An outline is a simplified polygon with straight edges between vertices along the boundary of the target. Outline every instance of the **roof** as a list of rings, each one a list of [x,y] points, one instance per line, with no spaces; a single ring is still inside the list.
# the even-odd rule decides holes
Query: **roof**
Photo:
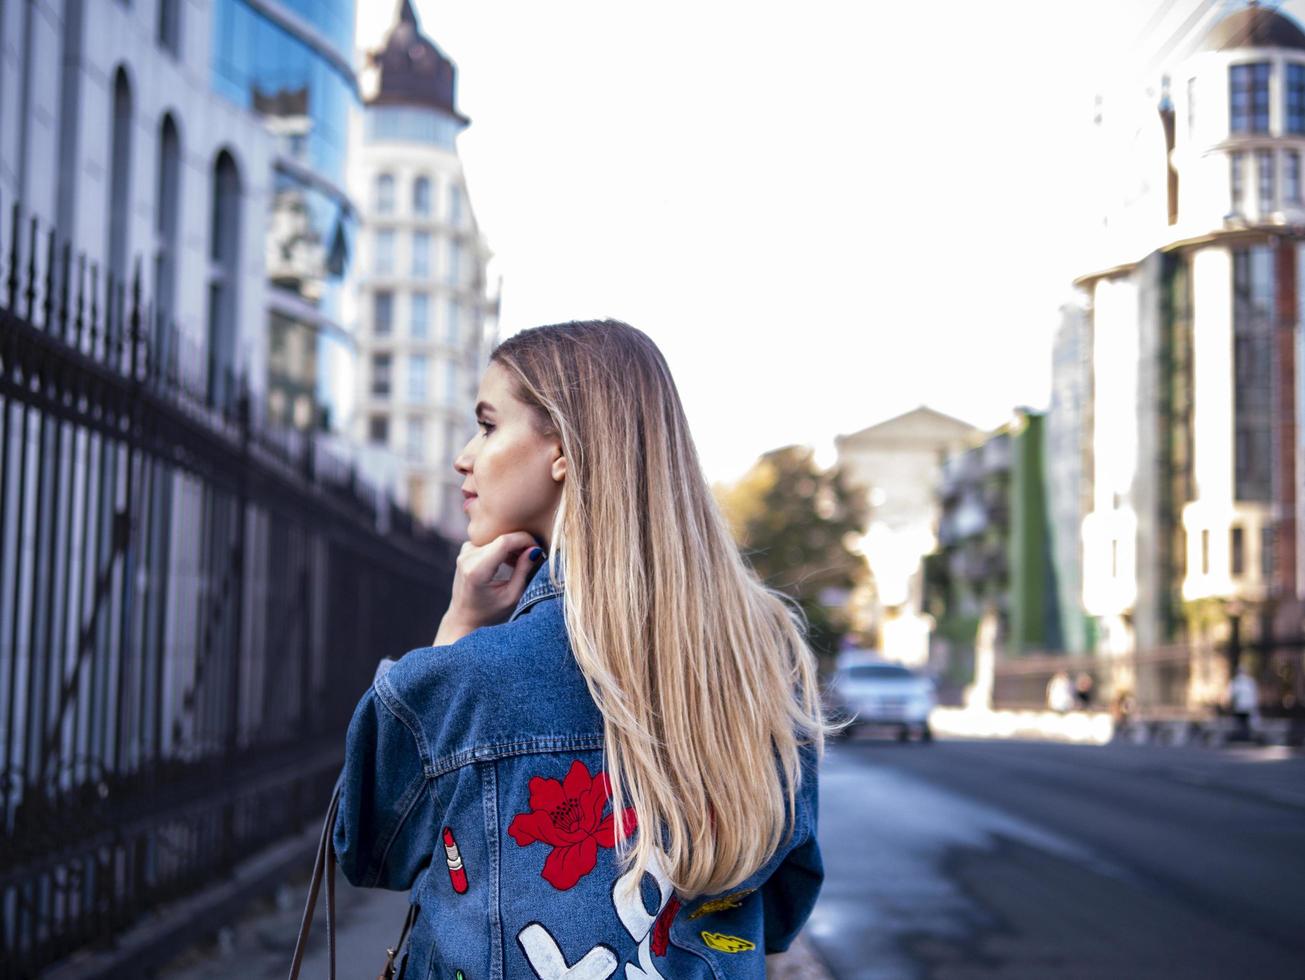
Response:
[[[469,121],[457,111],[455,98],[456,80],[456,66],[431,40],[422,33],[410,0],[400,0],[396,23],[385,40],[384,46],[370,55],[370,63],[379,68],[379,84],[375,95],[366,103],[370,106],[401,105],[431,108],[442,110],[465,124]]]
[[[1270,8],[1255,3],[1245,8],[1235,11],[1215,24],[1202,42],[1202,49],[1223,51],[1241,48],[1284,48],[1305,49],[1305,33],[1295,20]]]
[[[949,442],[954,439],[960,439],[982,432],[970,424],[928,407],[922,405],[915,409],[853,433],[836,437],[835,442],[840,446],[849,443],[875,443],[881,441],[894,442],[903,437],[909,440],[916,438],[926,432],[935,439],[940,438]]]

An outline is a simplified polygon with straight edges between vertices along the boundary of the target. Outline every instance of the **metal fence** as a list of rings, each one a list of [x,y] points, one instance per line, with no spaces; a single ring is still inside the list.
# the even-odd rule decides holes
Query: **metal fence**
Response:
[[[0,884],[0,978],[30,977],[78,948],[102,946],[152,908],[220,880],[243,858],[319,819],[337,773],[349,713],[369,682],[377,659],[428,643],[449,595],[455,552],[448,540],[421,531],[306,434],[273,430],[245,380],[209,361],[202,345],[154,316],[141,294],[139,263],[130,285],[106,275],[11,203],[7,253],[0,251]]]

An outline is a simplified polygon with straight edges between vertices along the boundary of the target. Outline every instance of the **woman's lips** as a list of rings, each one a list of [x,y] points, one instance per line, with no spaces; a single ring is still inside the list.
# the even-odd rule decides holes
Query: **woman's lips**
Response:
[[[464,503],[464,511],[468,509],[471,503],[477,499],[476,495],[470,495],[465,498]]]

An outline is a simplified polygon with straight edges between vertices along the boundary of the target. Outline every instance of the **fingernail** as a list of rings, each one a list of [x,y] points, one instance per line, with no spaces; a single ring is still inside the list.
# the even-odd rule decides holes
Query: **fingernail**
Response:
[[[536,547],[531,551],[529,556],[532,561],[538,561],[542,557],[543,553],[541,548]]]

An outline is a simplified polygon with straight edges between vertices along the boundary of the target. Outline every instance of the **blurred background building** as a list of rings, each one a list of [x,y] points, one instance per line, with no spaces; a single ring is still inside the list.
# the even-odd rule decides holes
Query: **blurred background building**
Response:
[[[936,495],[943,457],[968,445],[981,432],[968,424],[922,405],[914,410],[862,430],[835,438],[837,461],[851,483],[866,489],[872,515],[861,548],[869,563],[875,586],[867,623],[854,624],[862,632],[876,637],[884,656],[915,667],[928,661],[931,623],[923,614],[923,557],[935,549],[939,503]]]
[[[1088,434],[1076,448],[1089,502],[1082,521],[1084,607],[1100,626],[1100,649],[1115,655],[1193,640],[1218,641],[1233,635],[1264,642],[1258,666],[1281,644],[1303,633],[1305,581],[1301,487],[1305,402],[1301,385],[1305,212],[1300,165],[1305,148],[1305,31],[1284,13],[1254,5],[1228,14],[1175,50],[1132,90],[1103,101],[1097,118],[1103,156],[1129,145],[1122,181],[1105,204],[1094,258],[1076,284],[1083,292],[1084,319],[1063,326],[1054,385],[1086,395],[1076,419],[1066,419],[1056,452],[1074,452],[1074,433]]]
[[[352,354],[350,337],[342,322],[342,292],[352,250],[356,217],[345,187],[350,111],[357,105],[358,87],[351,63],[355,9],[353,0],[287,0],[283,2],[216,0],[213,4],[212,76],[214,89],[236,106],[260,118],[273,138],[272,167],[257,178],[267,182],[269,201],[264,247],[267,280],[268,414],[272,422],[301,429],[316,428],[340,431],[342,386]],[[194,6],[163,3],[190,14]]]
[[[418,518],[457,537],[465,531],[459,475],[451,468],[452,459],[474,431],[474,395],[494,339],[497,301],[487,295],[487,264],[491,258],[472,211],[455,139],[470,122],[456,109],[456,67],[420,29],[410,0],[400,0],[397,19],[382,48],[370,57],[375,76],[367,78],[368,92],[351,177],[355,193],[364,203],[364,225],[356,300],[360,365],[353,433],[357,440],[394,459],[411,509]]]
[[[181,371],[203,375],[211,402],[225,404],[233,397],[235,377],[246,374],[255,395],[267,391],[267,324],[273,303],[264,284],[264,241],[282,152],[253,109],[254,90],[229,80],[221,53],[234,45],[233,31],[240,25],[239,45],[249,56],[255,51],[248,29],[257,20],[264,34],[292,44],[294,32],[235,0],[212,3],[169,0],[135,3],[51,0],[43,3],[7,3],[0,10],[0,190],[6,209],[16,201],[45,228],[52,228],[103,275],[124,284],[139,262],[146,294],[155,297],[154,349],[180,362]],[[165,351],[162,324],[175,323],[179,350]],[[0,239],[11,245],[12,228],[7,211]],[[351,22],[353,3],[335,4]]]

